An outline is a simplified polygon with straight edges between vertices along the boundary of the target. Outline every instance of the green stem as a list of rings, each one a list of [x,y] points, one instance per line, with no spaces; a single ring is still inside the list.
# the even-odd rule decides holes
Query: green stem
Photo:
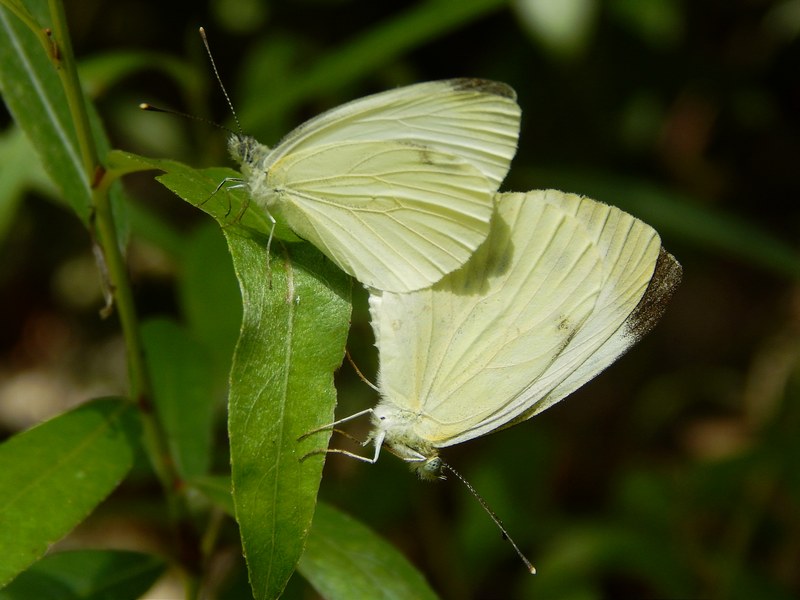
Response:
[[[171,458],[166,434],[153,409],[151,384],[145,361],[139,323],[123,255],[120,246],[110,201],[109,189],[114,177],[107,174],[99,160],[71,45],[63,4],[60,0],[49,0],[50,13],[53,25],[52,37],[53,49],[51,55],[65,91],[70,111],[75,127],[83,166],[92,191],[92,211],[89,225],[98,248],[98,263],[119,317],[127,351],[130,397],[138,406],[144,428],[144,443],[155,472],[163,487],[176,537],[178,559],[186,571],[187,585],[187,597],[197,597],[199,561],[193,558],[198,552],[198,537],[192,526],[182,479]]]
[[[78,134],[78,140],[81,156],[87,179],[90,183],[94,181],[99,162],[93,136],[91,132],[86,104],[82,91],[72,50],[71,41],[67,27],[63,3],[59,0],[49,0],[50,11],[53,27],[53,34],[56,56],[52,57],[66,94],[69,109]]]

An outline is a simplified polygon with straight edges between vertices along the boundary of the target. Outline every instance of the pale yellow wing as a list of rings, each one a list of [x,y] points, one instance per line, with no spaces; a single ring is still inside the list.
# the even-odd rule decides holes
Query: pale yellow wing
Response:
[[[265,167],[269,169],[272,164],[291,154],[327,145],[363,141],[396,141],[423,145],[439,152],[459,156],[474,166],[488,178],[495,192],[508,171],[517,147],[521,113],[514,90],[505,84],[487,80],[462,78],[415,84],[364,97],[332,109],[306,122],[291,132],[272,150]]]
[[[553,191],[538,191],[525,194],[501,194],[489,239],[469,263],[428,290],[407,294],[385,293],[371,297],[371,310],[381,361],[379,380],[383,400],[409,411],[408,423],[415,435],[439,448],[461,442],[529,417],[556,402],[603,370],[637,339],[643,323],[650,327],[661,312],[650,310],[642,312],[654,275],[666,278],[670,291],[677,282],[676,269],[656,271],[662,255],[659,237],[652,228],[619,210],[588,199]]]
[[[315,245],[344,270],[369,287],[383,290],[408,291],[429,286],[465,263],[487,236],[493,208],[492,185],[480,171],[460,158],[417,145],[393,142],[352,142],[317,147],[303,152],[293,152],[272,166],[267,175],[266,187],[274,191],[274,201],[269,205],[297,234]]]
[[[569,211],[586,226],[597,243],[598,249],[603,256],[606,276],[599,299],[592,316],[566,348],[562,359],[567,366],[561,371],[553,369],[549,379],[544,379],[529,391],[537,395],[549,387],[553,381],[562,380],[545,394],[513,423],[527,419],[562,399],[593,378],[623,354],[653,328],[662,315],[682,276],[682,269],[677,260],[662,247],[660,238],[652,228],[623,211],[598,202],[572,195],[549,193],[547,201],[556,202]],[[596,351],[586,351],[596,346]]]

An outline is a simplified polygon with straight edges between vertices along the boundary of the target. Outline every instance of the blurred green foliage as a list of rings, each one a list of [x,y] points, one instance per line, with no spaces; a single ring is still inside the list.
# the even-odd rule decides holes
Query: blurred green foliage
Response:
[[[684,282],[657,329],[600,378],[531,422],[452,449],[446,456],[483,494],[540,572],[531,579],[475,501],[457,481],[422,484],[389,456],[373,467],[335,456],[328,459],[320,497],[394,542],[443,598],[790,598],[800,596],[800,478],[794,465],[800,457],[800,176],[800,4],[798,0],[706,2],[602,0],[488,0],[392,2],[357,0],[146,2],[92,0],[66,6],[85,89],[92,95],[115,149],[180,160],[196,167],[227,165],[225,133],[201,123],[138,111],[141,100],[231,124],[230,115],[212,76],[195,28],[205,25],[219,69],[246,130],[268,145],[319,111],[371,92],[424,80],[464,76],[503,80],[517,90],[524,115],[519,150],[503,190],[556,187],[620,206],[652,224],[684,267]],[[0,178],[0,281],[3,303],[0,331],[0,425],[7,434],[22,430],[84,398],[121,393],[125,370],[117,325],[97,316],[102,294],[91,269],[91,245],[78,219],[68,217],[9,118],[2,116]],[[126,178],[129,268],[141,317],[184,321],[207,350],[208,380],[191,384],[215,391],[218,403],[193,419],[214,419],[213,455],[185,457],[184,469],[224,474],[229,467],[224,414],[225,378],[241,312],[229,253],[203,216],[142,174]],[[126,548],[158,552],[167,529],[152,476],[142,461],[121,486],[60,548],[93,547],[106,532]],[[242,597],[248,589],[236,527],[220,517],[217,550],[208,584],[220,597]],[[348,346],[360,368],[373,378],[377,366],[363,296],[356,296]],[[344,366],[337,377],[340,416],[374,405],[375,395]],[[168,336],[177,348],[186,341],[153,320],[149,337]],[[309,597],[309,584],[294,576],[285,597]]]

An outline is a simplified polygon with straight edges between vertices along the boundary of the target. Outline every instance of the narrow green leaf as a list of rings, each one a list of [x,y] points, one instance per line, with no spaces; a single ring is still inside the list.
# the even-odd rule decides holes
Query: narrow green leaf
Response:
[[[213,353],[215,373],[219,373],[227,387],[227,378],[230,368],[231,359],[241,324],[242,316],[241,297],[225,238],[217,225],[209,220],[189,235],[184,242],[179,290],[182,307],[189,327],[194,335]]]
[[[396,549],[359,522],[328,505],[320,503],[317,508],[312,529],[308,537],[306,550],[298,566],[298,570],[326,600],[347,600],[351,598],[364,598],[394,600],[418,600],[437,597],[424,578]]]
[[[92,97],[96,97],[125,78],[133,75],[140,71],[159,71],[170,77],[184,90],[198,90],[202,85],[203,78],[209,74],[205,71],[200,73],[193,63],[179,59],[165,53],[138,51],[108,51],[98,55],[85,58],[80,60],[79,71],[88,94]]]
[[[387,21],[375,25],[336,51],[328,54],[307,68],[295,68],[295,77],[268,90],[269,102],[263,101],[265,90],[258,90],[254,93],[248,93],[240,104],[240,116],[251,130],[268,129],[287,109],[327,90],[340,89],[344,85],[376,70],[393,59],[429,41],[440,38],[446,33],[480,18],[493,11],[501,9],[507,4],[507,0],[460,0],[456,2],[448,2],[440,0],[429,0],[425,2],[414,3],[406,12],[394,15]]]
[[[11,438],[0,446],[0,531],[0,587],[45,553],[49,545],[60,539],[85,518],[121,481],[132,465],[138,442],[138,418],[131,404],[118,398],[106,398],[89,402]]]
[[[195,478],[188,481],[189,485],[200,491],[203,495],[220,509],[232,517],[235,517],[235,511],[231,489],[231,480],[230,476],[224,475],[211,475],[203,477]]]
[[[62,599],[77,598],[84,600],[134,600],[141,597],[166,570],[166,562],[158,557],[137,552],[110,550],[84,550],[57,553],[45,557],[19,576],[0,592],[0,600]]]
[[[87,226],[92,210],[92,193],[89,180],[95,175],[87,173],[83,165],[79,143],[62,82],[36,34],[14,14],[0,5],[0,92],[14,119],[30,140],[46,172],[60,190],[63,199]],[[109,151],[109,142],[100,119],[93,105],[87,102],[87,111],[91,138],[100,157]],[[122,201],[122,191],[119,185],[113,185],[108,191],[119,239],[126,240],[128,228]],[[38,18],[41,28],[46,26],[46,4],[31,2],[32,18]]]
[[[233,230],[226,230],[244,300],[244,319],[231,373],[229,424],[234,500],[255,598],[275,598],[285,586],[301,554],[312,519],[324,460],[320,455],[301,460],[308,451],[325,449],[330,432],[319,433],[299,443],[298,437],[333,420],[336,398],[332,374],[342,361],[350,318],[349,279],[309,244],[286,244],[273,240],[276,251],[269,259],[271,278],[265,275],[267,256],[263,240],[240,236]]]
[[[211,463],[212,433],[215,399],[214,370],[210,353],[182,327],[167,318],[147,321],[142,327],[142,336],[146,359],[152,384],[154,400],[159,417],[167,434],[170,453],[180,474],[185,478],[200,476],[207,472]]]
[[[326,449],[329,432],[320,432],[298,443],[299,436],[332,421],[336,398],[332,375],[343,359],[350,317],[350,279],[307,243],[287,243],[273,238],[271,256],[266,248],[270,224],[263,212],[247,205],[247,197],[238,190],[215,190],[231,170],[220,169],[194,170],[173,161],[156,161],[124,153],[114,153],[113,163],[123,169],[138,163],[167,171],[157,179],[181,197],[214,216],[223,227],[242,294],[243,319],[230,376],[229,425],[234,503],[255,598],[276,598],[284,588],[299,559],[312,520],[323,464],[322,454],[301,460],[309,451]]]
[[[18,127],[13,126],[0,134],[0,195],[0,240],[4,239],[6,233],[10,228],[16,215],[16,209],[22,197],[23,192],[31,188],[35,189],[48,195],[52,195],[55,190],[49,178],[45,175],[28,139]]]
[[[14,15],[0,7],[0,64],[4,65],[0,71],[0,92],[15,120],[31,140],[47,172],[61,190],[64,197],[84,222],[88,222],[91,202],[91,192],[87,176],[82,165],[77,139],[63,88],[54,68],[35,34]]]

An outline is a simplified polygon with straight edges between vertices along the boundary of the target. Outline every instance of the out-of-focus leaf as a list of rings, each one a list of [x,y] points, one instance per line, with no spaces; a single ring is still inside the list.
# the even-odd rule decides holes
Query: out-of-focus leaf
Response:
[[[0,586],[6,583],[45,553],[49,545],[57,541],[84,519],[121,481],[132,466],[138,443],[138,419],[132,404],[114,397],[89,402],[11,438],[0,446],[0,527],[3,533],[0,537]]]
[[[229,476],[213,475],[195,478],[189,481],[190,485],[198,490],[210,500],[219,508],[232,517],[236,516],[231,491],[231,480]]]
[[[374,73],[378,67],[427,42],[441,37],[448,32],[485,16],[490,12],[500,9],[506,4],[505,0],[461,0],[457,2],[444,2],[440,0],[429,0],[414,5],[405,12],[393,15],[390,20],[375,25],[335,52],[328,53],[306,68],[295,68],[292,80],[276,82],[274,88],[267,90],[261,89],[247,95],[238,103],[241,120],[253,131],[269,131],[272,124],[280,121],[286,110],[326,91],[337,89],[370,73]],[[264,93],[269,93],[269,102],[264,101]]]
[[[524,172],[524,176],[538,187],[550,187],[570,190],[619,207],[630,212],[655,228],[664,237],[683,240],[699,247],[723,253],[785,277],[800,278],[800,254],[794,247],[743,219],[705,207],[682,196],[647,182],[597,173],[550,170],[529,170]]]
[[[683,14],[684,4],[672,0],[613,0],[609,3],[609,13],[644,42],[649,45],[657,47],[668,47],[673,46],[680,41],[684,32]]]
[[[204,73],[198,73],[197,69],[191,64],[166,54],[150,52],[117,51],[104,53],[100,55],[80,59],[79,71],[87,94],[92,97],[96,97],[123,79],[143,70],[156,70],[164,73],[176,82],[185,90],[199,90]]]
[[[63,599],[100,600],[135,600],[143,595],[166,570],[166,562],[158,557],[137,552],[112,550],[83,550],[57,553],[45,557],[19,576],[10,584],[0,591],[0,600]]]
[[[538,572],[532,587],[535,597],[563,597],[571,590],[579,589],[590,584],[595,572],[613,572],[640,578],[657,587],[659,597],[670,598],[694,597],[697,590],[693,589],[688,567],[674,553],[679,550],[677,535],[668,539],[639,528],[629,527],[622,523],[605,523],[600,524],[590,523],[575,523],[562,529],[555,544],[543,550],[537,566]]]
[[[92,202],[89,180],[96,174],[88,174],[83,164],[77,135],[62,83],[39,40],[30,28],[5,8],[0,8],[0,93],[16,122],[32,143],[46,172],[59,189],[64,200],[85,224],[89,224]],[[91,137],[99,156],[104,156],[110,147],[100,120],[93,106],[86,104]],[[108,190],[119,240],[125,240],[127,236],[127,223],[122,202],[122,191],[118,184]],[[36,18],[44,19],[43,3],[32,3]],[[46,26],[42,20],[40,27]]]
[[[0,183],[0,241],[4,238],[16,214],[16,210],[23,192],[28,188],[34,188],[47,194],[52,195],[55,191],[51,182],[42,169],[41,165],[27,138],[19,128],[12,127],[0,134]]]
[[[129,201],[125,203],[128,220],[132,234],[154,245],[176,259],[182,256],[186,245],[185,235],[172,226],[168,222],[141,203],[134,201]]]
[[[32,142],[47,172],[60,189],[65,199],[84,222],[88,222],[91,194],[88,178],[83,167],[75,131],[62,85],[40,42],[29,28],[6,9],[0,7],[0,64],[4,65],[0,71],[0,91],[15,120]]]
[[[211,356],[199,342],[191,337],[189,333],[175,322],[165,319],[147,321],[142,327],[142,336],[145,355],[152,384],[154,402],[161,422],[167,435],[171,455],[180,474],[186,478],[204,475],[210,467],[213,418],[215,401],[214,392],[214,372]]]
[[[352,598],[365,598],[391,600],[417,600],[438,598],[423,577],[395,548],[356,520],[326,504],[319,504],[305,550],[297,569],[315,588],[327,600],[346,600]]]
[[[213,355],[213,369],[227,380],[231,359],[242,321],[242,302],[228,249],[223,235],[216,224],[209,221],[196,229],[185,241],[183,248],[182,266],[179,291],[182,307],[191,331]]]
[[[522,24],[529,33],[546,48],[558,56],[570,57],[580,54],[589,41],[595,25],[598,6],[597,0],[513,0],[512,5],[516,10]]]

